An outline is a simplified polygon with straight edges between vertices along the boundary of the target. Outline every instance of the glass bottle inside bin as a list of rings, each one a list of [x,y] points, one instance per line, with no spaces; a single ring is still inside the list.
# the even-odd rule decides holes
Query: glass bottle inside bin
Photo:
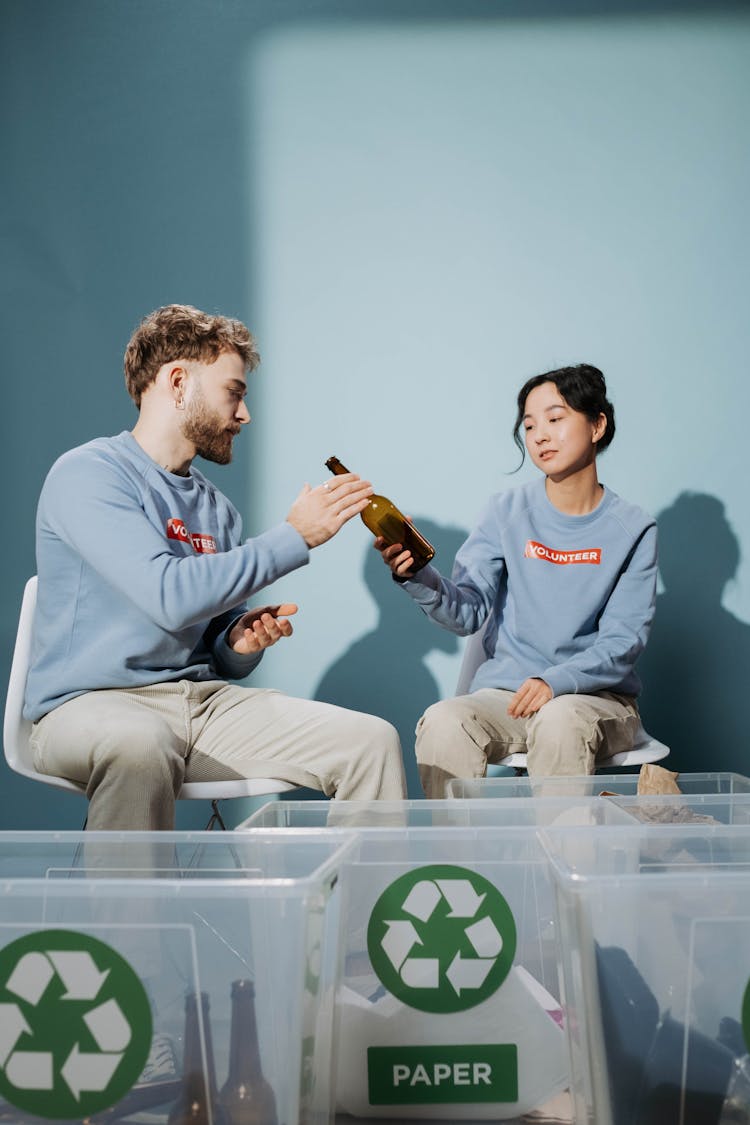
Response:
[[[228,1125],[277,1125],[276,1107],[274,1091],[262,1073],[255,1007],[255,990],[253,982],[247,979],[241,979],[233,982],[229,1070],[227,1079],[218,1096]]]
[[[200,993],[201,1010],[205,1048],[205,1072],[198,1017],[198,999],[195,992],[187,992],[185,1004],[185,1029],[182,1085],[178,1096],[169,1113],[167,1125],[228,1125],[226,1114],[219,1104],[209,1017],[209,999],[206,993]]]
[[[435,549],[431,544],[388,498],[374,493],[370,498],[368,506],[360,513],[360,517],[375,537],[382,536],[389,545],[399,543],[411,552],[413,561],[410,572],[415,573],[427,564],[435,555]],[[347,474],[349,470],[333,455],[325,461],[326,467],[335,475]]]

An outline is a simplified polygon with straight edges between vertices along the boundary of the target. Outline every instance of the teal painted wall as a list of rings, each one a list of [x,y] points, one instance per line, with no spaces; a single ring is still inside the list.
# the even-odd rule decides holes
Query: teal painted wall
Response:
[[[315,2],[222,0],[5,0],[0,56],[2,118],[4,462],[11,543],[0,605],[0,678],[6,679],[23,581],[34,570],[33,517],[38,489],[53,458],[73,444],[132,425],[134,413],[121,381],[121,356],[131,329],[150,308],[176,299],[241,316],[257,331],[264,362],[249,395],[254,420],[231,467],[211,472],[243,511],[249,534],[283,518],[302,483],[324,478],[323,459],[335,452],[426,526],[445,568],[490,493],[523,479],[510,438],[515,391],[528,374],[581,359],[603,367],[617,408],[618,437],[600,464],[608,485],[660,516],[663,584],[652,644],[643,662],[645,723],[673,747],[672,768],[750,771],[739,702],[750,668],[750,520],[746,498],[747,353],[750,11],[747,4]],[[427,623],[392,587],[358,522],[268,595],[300,602],[294,638],[267,655],[258,681],[385,714],[400,726],[412,786],[412,727],[425,705],[454,689],[461,644]],[[84,803],[17,777],[1,766],[0,826],[78,827]],[[205,810],[180,808],[180,826],[203,823]]]

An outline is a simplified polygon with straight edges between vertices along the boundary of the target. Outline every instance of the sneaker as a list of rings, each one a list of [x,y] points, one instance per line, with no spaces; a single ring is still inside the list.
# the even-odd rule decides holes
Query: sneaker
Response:
[[[174,1045],[170,1036],[164,1033],[156,1033],[153,1037],[149,1054],[138,1084],[149,1084],[167,1081],[174,1079],[178,1076],[177,1060]]]

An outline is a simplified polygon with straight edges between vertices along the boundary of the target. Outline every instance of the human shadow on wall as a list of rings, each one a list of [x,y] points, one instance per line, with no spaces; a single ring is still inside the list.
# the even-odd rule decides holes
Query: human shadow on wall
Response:
[[[655,619],[649,642],[638,666],[645,687],[639,704],[645,728],[671,747],[666,767],[683,772],[725,771],[747,773],[750,769],[750,752],[743,701],[750,685],[750,624],[741,621],[720,604],[727,584],[735,577],[741,556],[739,542],[726,516],[723,503],[712,495],[684,492],[656,518],[659,535],[659,565],[664,591],[657,599]]]
[[[397,728],[402,744],[409,797],[423,797],[414,755],[414,732],[417,721],[425,709],[440,698],[440,687],[424,661],[432,650],[454,655],[458,650],[459,638],[431,621],[393,581],[378,551],[367,545],[363,574],[366,585],[378,607],[379,617],[374,629],[353,642],[322,676],[315,693],[315,699],[382,716]],[[436,549],[435,563],[444,574],[450,574],[455,554],[468,532],[456,527],[443,527],[424,518],[415,518],[415,523]]]

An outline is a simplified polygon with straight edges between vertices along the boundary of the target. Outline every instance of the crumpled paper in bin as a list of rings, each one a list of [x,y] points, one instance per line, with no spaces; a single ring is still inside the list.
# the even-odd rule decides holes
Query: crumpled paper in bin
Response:
[[[639,773],[637,792],[639,796],[651,795],[680,794],[681,790],[677,784],[678,772],[673,772],[654,764],[644,764]]]

